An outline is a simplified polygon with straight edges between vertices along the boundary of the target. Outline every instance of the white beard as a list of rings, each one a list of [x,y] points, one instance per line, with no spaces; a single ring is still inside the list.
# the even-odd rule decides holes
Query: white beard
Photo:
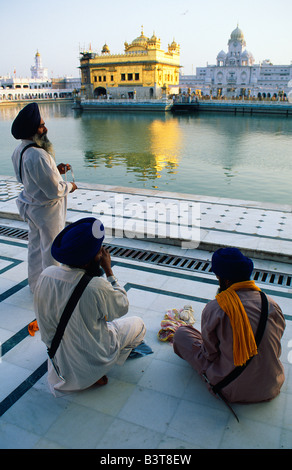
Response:
[[[38,146],[42,148],[51,155],[51,156],[55,161],[55,152],[54,148],[52,144],[48,138],[46,134],[41,135],[37,134],[35,134],[32,139]]]

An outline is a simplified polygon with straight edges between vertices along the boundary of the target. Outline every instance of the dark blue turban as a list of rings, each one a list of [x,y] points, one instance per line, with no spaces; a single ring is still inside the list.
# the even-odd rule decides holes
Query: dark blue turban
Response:
[[[52,245],[51,252],[52,256],[59,262],[71,266],[83,266],[90,262],[96,255],[100,249],[105,235],[105,230],[101,221],[93,217],[87,217],[79,220],[69,225],[62,230],[55,239]]]
[[[39,108],[37,103],[30,103],[21,110],[18,114],[13,123],[11,128],[11,132],[15,139],[26,139],[31,137],[36,133],[38,128],[40,124],[41,118]]]
[[[235,281],[240,281],[249,280],[253,270],[253,264],[252,260],[244,256],[241,251],[236,248],[220,248],[213,254],[212,259],[212,271],[219,277],[226,280]]]

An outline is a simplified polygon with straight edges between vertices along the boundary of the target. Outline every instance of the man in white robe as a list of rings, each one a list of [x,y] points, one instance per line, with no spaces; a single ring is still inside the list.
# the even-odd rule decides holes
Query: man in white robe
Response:
[[[47,137],[47,130],[41,117],[37,103],[30,103],[19,112],[12,125],[11,134],[17,139],[21,139],[21,143],[15,150],[12,156],[12,160],[17,181],[23,184],[23,189],[17,199],[17,206],[21,217],[28,222],[29,231],[28,240],[28,282],[32,293],[39,275],[45,267],[58,263],[51,257],[51,245],[55,237],[65,226],[68,193],[74,191],[77,187],[75,183],[65,182],[60,175],[69,169],[71,165],[60,163],[57,168],[53,155],[52,146]]]
[[[106,373],[116,364],[122,365],[129,355],[132,349],[136,348],[143,340],[146,331],[142,319],[135,316],[123,318],[128,311],[128,301],[126,292],[118,283],[111,268],[111,260],[109,252],[102,247],[104,236],[104,228],[101,222],[93,217],[89,217],[68,225],[56,238],[52,246],[52,253],[56,260],[64,264],[60,266],[50,266],[43,271],[38,280],[34,296],[34,307],[42,340],[49,349],[64,309],[73,291],[83,275],[87,273],[94,276],[86,287],[70,318],[61,341],[53,359],[59,371],[59,376],[48,359],[48,380],[52,393],[57,396],[61,394],[73,392],[87,388],[96,383],[103,384],[107,382]],[[95,276],[99,268],[103,268],[107,278]]]

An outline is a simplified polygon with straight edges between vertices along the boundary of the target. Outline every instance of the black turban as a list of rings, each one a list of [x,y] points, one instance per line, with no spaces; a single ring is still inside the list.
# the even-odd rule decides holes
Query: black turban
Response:
[[[244,256],[241,251],[236,248],[220,248],[213,254],[212,259],[212,270],[217,276],[226,280],[235,281],[242,281],[250,279],[253,269],[253,263],[251,259]]]
[[[38,128],[40,124],[41,118],[39,108],[37,103],[30,103],[21,110],[18,114],[13,123],[11,128],[11,132],[15,139],[26,139],[31,137],[36,133]]]

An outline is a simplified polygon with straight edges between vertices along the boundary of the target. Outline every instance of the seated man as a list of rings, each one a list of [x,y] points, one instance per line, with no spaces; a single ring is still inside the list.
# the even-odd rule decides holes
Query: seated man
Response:
[[[280,341],[285,328],[285,321],[281,310],[274,300],[268,297],[268,316],[264,332],[258,350],[255,341],[255,336],[261,314],[261,299],[260,290],[250,278],[253,268],[253,261],[247,258],[237,248],[221,248],[214,253],[212,259],[212,269],[219,281],[219,292],[214,299],[207,304],[202,313],[201,324],[201,332],[190,326],[181,326],[174,335],[174,352],[190,363],[193,368],[212,385],[216,385],[232,371],[235,367],[244,365],[251,358],[241,374],[219,392],[230,402],[259,402],[273,399],[278,395],[284,380],[284,374],[283,367],[279,359],[281,352],[281,346]]]
[[[34,307],[42,341],[50,348],[51,344],[64,309],[74,289],[82,277],[86,273],[93,276],[86,287],[69,320],[65,329],[64,334],[53,358],[54,366],[48,360],[48,380],[52,393],[57,396],[63,393],[71,392],[87,388],[96,383],[103,384],[107,382],[106,373],[116,364],[123,364],[133,348],[137,347],[143,340],[146,331],[143,321],[138,317],[121,318],[128,312],[128,301],[126,292],[118,283],[112,272],[110,254],[102,245],[104,238],[104,228],[101,222],[92,217],[79,220],[67,226],[55,239],[52,245],[52,256],[63,265],[47,267],[41,274],[38,280],[34,296]],[[100,267],[104,269],[107,279],[98,276]]]

